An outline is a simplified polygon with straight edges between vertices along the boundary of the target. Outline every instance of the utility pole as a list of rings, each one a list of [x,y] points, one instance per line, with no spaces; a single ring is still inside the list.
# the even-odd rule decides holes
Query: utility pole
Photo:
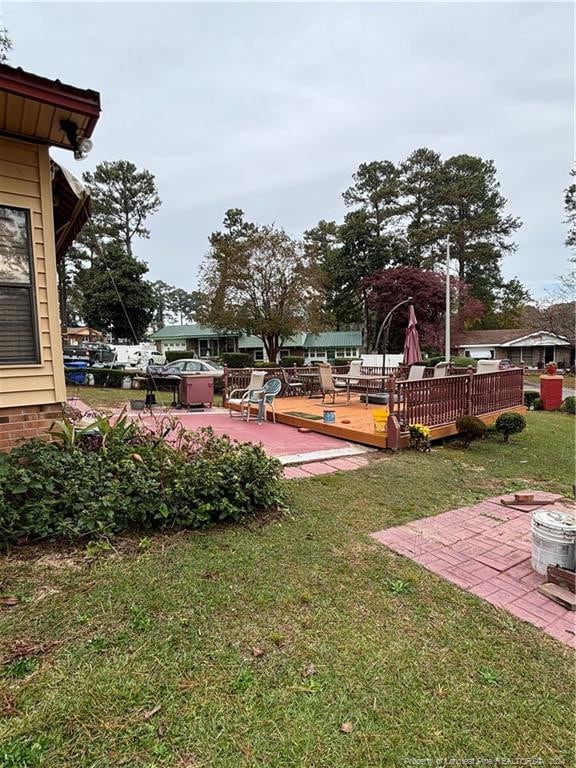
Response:
[[[446,247],[446,304],[445,327],[445,360],[448,364],[450,360],[451,338],[450,334],[451,304],[450,281],[450,265],[451,261],[450,254],[450,236],[448,233]]]

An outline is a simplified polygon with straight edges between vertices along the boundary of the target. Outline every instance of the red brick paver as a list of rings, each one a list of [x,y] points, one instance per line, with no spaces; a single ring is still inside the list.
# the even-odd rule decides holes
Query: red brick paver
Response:
[[[521,619],[543,629],[546,633],[565,644],[576,648],[576,618],[574,614],[538,592],[537,587],[546,580],[531,568],[531,513],[538,505],[527,507],[507,507],[501,504],[501,498],[510,499],[514,497],[495,497],[471,506],[453,510],[374,533],[372,537],[394,551],[411,559],[424,567]],[[544,492],[533,491],[538,499],[559,501],[560,496]],[[558,508],[568,511],[560,504],[555,504]]]

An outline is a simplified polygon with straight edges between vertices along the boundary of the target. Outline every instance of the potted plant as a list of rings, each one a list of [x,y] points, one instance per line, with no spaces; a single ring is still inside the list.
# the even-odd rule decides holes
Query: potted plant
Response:
[[[546,371],[547,375],[553,376],[556,375],[557,371],[558,368],[556,363],[552,361],[552,362],[547,363],[546,367]]]

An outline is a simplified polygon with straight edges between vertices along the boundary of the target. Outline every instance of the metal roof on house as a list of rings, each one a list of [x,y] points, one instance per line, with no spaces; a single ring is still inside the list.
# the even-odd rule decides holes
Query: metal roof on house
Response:
[[[239,332],[230,332],[218,331],[212,328],[195,324],[184,325],[166,326],[152,334],[152,339],[157,340],[182,339],[191,338],[213,338],[227,336],[239,336]]]
[[[260,337],[252,335],[241,335],[238,340],[238,345],[239,349],[257,349],[263,347],[263,343]],[[282,348],[302,348],[304,345],[304,334],[300,334],[282,342]]]
[[[304,348],[313,348],[346,347],[357,348],[362,346],[362,335],[361,331],[329,331],[316,334],[308,334],[304,343]]]
[[[92,135],[100,113],[100,96],[98,92],[82,89],[53,80],[4,64],[0,64],[0,128],[3,133],[35,140],[39,142],[67,149],[74,149],[61,125],[62,120],[76,124],[79,138],[88,138]]]
[[[239,332],[232,332],[218,331],[212,328],[195,324],[167,326],[152,334],[153,340],[168,340],[194,338],[212,338],[228,336],[238,337],[238,349],[258,349],[264,347],[261,339],[254,335],[246,335]],[[282,343],[282,348],[313,348],[348,347],[357,348],[362,345],[362,333],[358,331],[329,331],[316,334],[298,334]]]

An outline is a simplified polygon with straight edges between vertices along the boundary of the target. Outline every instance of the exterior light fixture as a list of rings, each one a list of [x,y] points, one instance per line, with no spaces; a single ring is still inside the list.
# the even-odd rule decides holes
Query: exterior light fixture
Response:
[[[74,158],[77,160],[85,159],[92,148],[93,144],[91,140],[87,138],[83,138],[78,135],[78,127],[75,122],[68,120],[62,120],[60,124],[61,129],[66,135],[74,153]]]

